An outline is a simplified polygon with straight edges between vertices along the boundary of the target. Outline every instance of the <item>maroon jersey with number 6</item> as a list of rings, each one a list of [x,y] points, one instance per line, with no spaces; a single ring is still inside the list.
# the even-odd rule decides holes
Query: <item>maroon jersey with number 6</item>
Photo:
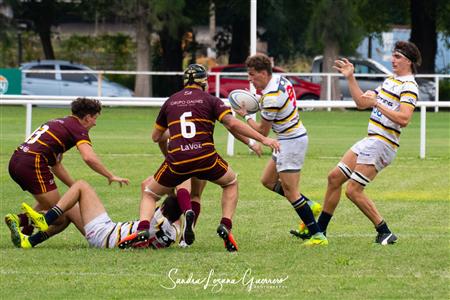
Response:
[[[156,127],[163,131],[168,128],[170,132],[170,137],[168,147],[168,154],[165,162],[173,174],[186,175],[190,174],[195,176],[196,172],[209,169],[218,162],[218,155],[214,146],[214,141],[213,137],[215,121],[221,121],[224,116],[231,113],[231,109],[218,98],[200,90],[195,88],[185,88],[171,96],[164,104],[161,109],[156,121]],[[160,183],[167,186],[168,182]]]

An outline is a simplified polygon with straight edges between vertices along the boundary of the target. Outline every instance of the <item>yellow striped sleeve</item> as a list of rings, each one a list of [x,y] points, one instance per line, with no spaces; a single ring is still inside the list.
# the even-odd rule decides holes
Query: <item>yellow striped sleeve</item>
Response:
[[[220,122],[226,114],[231,113],[231,109],[228,109],[226,110],[221,114],[220,115],[218,118],[219,123]]]
[[[86,140],[81,140],[77,142],[76,145],[77,146],[82,145],[80,144],[85,144],[86,143],[92,146],[92,143],[90,141]]]
[[[155,122],[155,126],[153,126],[157,129],[161,131],[165,131],[167,128],[160,125],[156,123]]]

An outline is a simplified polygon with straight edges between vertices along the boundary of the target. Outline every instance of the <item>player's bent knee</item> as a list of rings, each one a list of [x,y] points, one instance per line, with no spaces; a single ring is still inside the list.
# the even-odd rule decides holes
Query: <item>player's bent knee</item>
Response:
[[[81,180],[78,180],[73,184],[76,185],[79,187],[83,187],[82,188],[87,186],[89,185],[85,180],[79,179]]]
[[[371,180],[361,173],[356,171],[352,173],[350,180],[347,185],[345,193],[348,198],[352,200],[353,199],[360,193],[363,191],[367,184],[368,185],[371,181]]]
[[[341,162],[333,169],[333,170],[329,172],[327,179],[328,180],[328,184],[332,186],[339,186],[341,185],[351,177],[352,171],[347,165]]]
[[[234,185],[238,185],[237,175],[235,174],[234,178],[230,180],[230,181],[226,183],[221,185],[222,188],[228,187]]]
[[[274,183],[269,181],[269,180],[264,179],[266,178],[261,178],[260,181],[263,186],[269,189],[272,189],[274,185]]]
[[[146,194],[147,193],[152,197],[156,199],[154,200],[158,200],[164,196],[162,195],[160,195],[151,190],[149,186],[145,186],[144,188],[143,186],[143,190]]]

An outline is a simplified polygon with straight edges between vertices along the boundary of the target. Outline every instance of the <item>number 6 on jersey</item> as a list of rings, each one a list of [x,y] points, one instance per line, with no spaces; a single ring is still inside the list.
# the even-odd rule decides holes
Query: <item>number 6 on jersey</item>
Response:
[[[195,136],[196,134],[196,128],[194,123],[189,121],[186,121],[186,117],[190,117],[192,116],[192,112],[190,111],[183,113],[180,118],[181,131],[181,135],[185,138],[191,138]],[[189,131],[188,129],[189,127]]]

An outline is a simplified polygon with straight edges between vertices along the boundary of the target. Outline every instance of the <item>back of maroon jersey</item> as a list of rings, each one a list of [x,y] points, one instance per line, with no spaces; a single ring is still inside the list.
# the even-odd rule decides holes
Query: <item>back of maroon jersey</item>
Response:
[[[74,146],[84,143],[88,143],[91,144],[87,129],[80,123],[79,119],[73,116],[68,116],[63,118],[55,119],[49,121],[38,128],[26,139],[24,143],[19,146],[18,150],[23,152],[43,155],[46,159],[49,165],[53,165],[60,160],[60,155]]]
[[[200,159],[208,157],[216,153],[213,137],[214,127],[216,120],[221,121],[226,114],[231,113],[231,109],[223,103],[220,99],[198,89],[194,88],[186,88],[172,95],[164,104],[161,109],[156,121],[156,127],[161,130],[169,129],[170,133],[167,160],[174,165],[182,165],[192,163]]]

